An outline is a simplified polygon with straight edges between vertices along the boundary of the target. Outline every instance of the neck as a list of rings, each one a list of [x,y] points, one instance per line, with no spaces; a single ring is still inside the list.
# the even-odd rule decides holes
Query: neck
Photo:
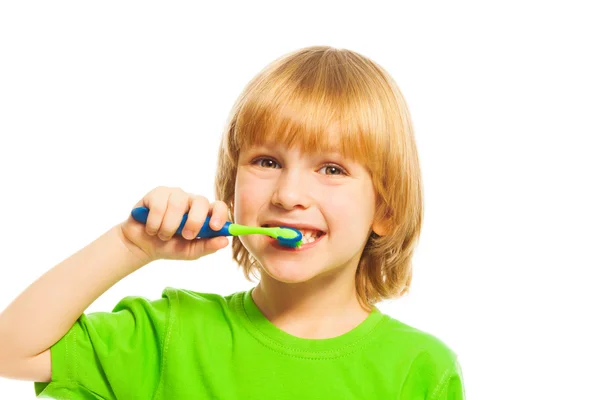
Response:
[[[286,283],[278,281],[263,273],[261,280],[252,293],[253,300],[264,315],[276,326],[287,333],[304,338],[319,339],[335,337],[345,333],[359,325],[369,314],[371,310],[363,307],[359,301],[355,286],[353,271],[349,279],[343,279],[339,276],[320,279],[319,282]]]

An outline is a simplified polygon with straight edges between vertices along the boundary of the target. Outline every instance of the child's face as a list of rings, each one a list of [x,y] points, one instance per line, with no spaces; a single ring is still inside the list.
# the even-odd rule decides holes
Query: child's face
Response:
[[[362,165],[344,158],[340,154],[304,153],[296,148],[276,146],[254,146],[241,150],[235,187],[234,212],[235,223],[254,226],[287,226],[308,225],[320,231],[321,235],[312,243],[295,250],[279,246],[276,240],[264,235],[249,235],[239,237],[243,244],[262,266],[265,272],[278,281],[300,283],[320,275],[354,271],[372,228],[376,199],[370,176]]]

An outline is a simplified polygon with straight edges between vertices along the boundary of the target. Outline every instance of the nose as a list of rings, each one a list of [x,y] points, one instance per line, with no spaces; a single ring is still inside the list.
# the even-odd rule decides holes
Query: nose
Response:
[[[292,169],[284,169],[278,178],[271,200],[272,204],[290,211],[296,208],[305,209],[311,205],[312,199],[310,184],[306,178],[302,175],[301,171]]]

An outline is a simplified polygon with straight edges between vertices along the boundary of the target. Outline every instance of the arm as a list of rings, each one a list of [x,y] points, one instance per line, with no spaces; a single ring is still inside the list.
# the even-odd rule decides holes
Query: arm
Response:
[[[117,225],[85,247],[48,271],[26,289],[0,314],[0,376],[5,376],[10,378],[50,382],[51,373],[50,354],[49,348],[63,336],[91,303],[116,283],[148,262],[138,254],[134,254],[126,244],[120,225]]]
[[[222,229],[227,217],[227,206],[220,200],[210,205],[206,197],[191,195],[178,188],[158,187],[151,191],[136,205],[151,208],[146,225],[135,222],[131,216],[123,223],[115,226],[91,243],[44,274],[15,299],[0,315],[0,375],[11,378],[47,382],[51,380],[51,361],[49,348],[64,336],[91,303],[120,280],[153,260],[162,259],[194,260],[217,251],[227,246],[228,240],[223,237],[196,240],[195,236],[200,230],[208,214],[211,215],[211,227],[216,230]],[[184,236],[174,236],[186,211],[188,215],[184,228]]]

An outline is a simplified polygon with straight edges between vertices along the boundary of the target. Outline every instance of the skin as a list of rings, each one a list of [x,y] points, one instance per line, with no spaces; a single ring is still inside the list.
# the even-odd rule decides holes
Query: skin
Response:
[[[355,271],[371,230],[381,234],[381,225],[374,221],[376,197],[370,176],[364,166],[338,154],[304,153],[297,148],[287,148],[273,144],[266,146],[251,146],[241,151],[235,185],[234,216],[237,223],[248,225],[262,225],[271,219],[310,224],[325,232],[317,245],[305,251],[293,252],[283,250],[273,245],[273,241],[262,235],[241,236],[240,240],[261,266],[261,280],[252,293],[254,301],[269,320],[281,329],[296,336],[313,339],[335,337],[353,329],[365,319],[370,311],[360,306],[355,287]]]

